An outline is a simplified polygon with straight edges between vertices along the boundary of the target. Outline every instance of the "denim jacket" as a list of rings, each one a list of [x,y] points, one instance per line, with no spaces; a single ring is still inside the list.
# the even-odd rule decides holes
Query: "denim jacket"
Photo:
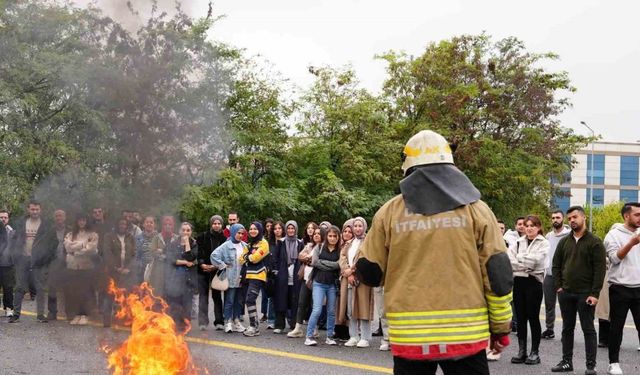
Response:
[[[229,281],[229,288],[236,288],[240,287],[241,265],[239,261],[240,253],[238,253],[234,243],[229,239],[213,251],[211,255],[211,263],[221,269],[226,269],[226,276]],[[246,249],[247,245],[246,242],[241,242],[242,247]]]

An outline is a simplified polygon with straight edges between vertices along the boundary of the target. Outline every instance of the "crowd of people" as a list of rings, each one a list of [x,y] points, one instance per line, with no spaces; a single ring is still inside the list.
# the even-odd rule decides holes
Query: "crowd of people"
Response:
[[[318,345],[319,330],[326,330],[325,345],[335,345],[342,339],[347,347],[369,348],[374,335],[383,336],[379,350],[389,351],[388,333],[384,315],[382,288],[373,288],[359,282],[355,272],[355,264],[367,230],[367,221],[361,217],[348,220],[340,227],[325,221],[318,224],[310,221],[301,230],[295,220],[283,222],[270,219],[252,222],[245,228],[236,212],[229,213],[225,221],[221,215],[211,215],[208,230],[196,235],[192,223],[185,222],[177,225],[174,216],[166,215],[159,218],[134,211],[125,210],[114,220],[106,220],[104,207],[94,207],[89,214],[79,213],[70,222],[64,209],[54,209],[52,221],[43,215],[40,202],[33,200],[28,203],[26,216],[14,224],[8,211],[0,210],[0,287],[2,291],[4,314],[10,323],[20,323],[24,296],[28,294],[36,301],[36,321],[44,323],[64,317],[73,325],[87,325],[90,318],[102,317],[104,327],[110,327],[114,318],[114,299],[108,290],[110,279],[118,287],[130,290],[146,281],[154,295],[163,298],[178,328],[183,330],[196,319],[199,330],[211,329],[253,337],[267,330],[293,338],[304,338],[304,345]],[[223,290],[211,287],[215,276],[227,282]]]
[[[595,374],[597,347],[607,347],[609,356],[608,375],[623,375],[619,356],[625,322],[630,310],[640,337],[640,203],[630,202],[622,206],[621,215],[622,223],[614,224],[603,241],[587,230],[585,211],[581,206],[570,207],[566,213],[558,210],[551,213],[552,230],[543,236],[541,219],[534,215],[517,218],[514,230],[507,231],[503,222],[499,222],[505,241],[513,271],[513,312],[512,331],[517,332],[518,352],[510,361],[515,364],[537,365],[541,363],[539,350],[541,339],[555,339],[554,325],[556,318],[556,301],[559,302],[562,319],[562,360],[552,368],[551,372],[572,372],[574,333],[577,315],[585,340],[586,368],[585,374]],[[546,330],[542,331],[539,315],[543,298],[545,302],[545,320]],[[500,353],[487,350],[488,361],[500,360]],[[595,317],[599,318],[599,332],[595,332]],[[528,336],[531,331],[530,346]]]
[[[184,222],[177,225],[174,216],[168,215],[157,218],[125,210],[115,221],[107,222],[103,207],[94,207],[89,215],[79,214],[69,223],[64,209],[56,209],[51,220],[43,216],[40,202],[30,201],[25,219],[12,223],[8,211],[0,210],[0,282],[4,312],[10,323],[20,322],[24,297],[28,293],[36,303],[36,320],[43,323],[65,316],[71,325],[87,325],[90,315],[102,316],[103,326],[110,327],[114,314],[114,300],[107,290],[108,280],[113,279],[118,287],[129,289],[146,281],[155,294],[166,301],[177,326],[182,329],[194,319],[201,330],[212,329],[254,337],[267,330],[293,338],[302,338],[307,346],[318,346],[319,328],[326,330],[325,345],[335,345],[342,339],[346,347],[369,348],[373,335],[382,335],[380,350],[389,350],[388,327],[384,310],[384,288],[368,286],[359,279],[356,266],[367,231],[367,221],[361,217],[349,219],[339,227],[328,222],[308,223],[301,229],[294,220],[283,222],[270,219],[242,225],[236,212],[229,213],[225,221],[221,215],[211,216],[208,230],[196,236],[191,223]],[[552,230],[544,236],[541,218],[534,215],[517,218],[514,230],[506,230],[505,224],[498,220],[513,273],[512,331],[517,333],[518,352],[510,361],[515,364],[541,364],[540,339],[554,339],[555,307],[558,300],[562,317],[562,360],[550,370],[557,372],[573,371],[573,342],[577,315],[585,338],[586,374],[595,374],[597,346],[609,348],[608,374],[620,375],[619,354],[627,312],[631,310],[636,326],[640,328],[640,203],[626,203],[621,212],[622,223],[613,225],[603,242],[587,230],[585,212],[581,206],[570,207],[567,212],[555,211],[550,215]],[[546,330],[542,331],[539,315],[543,298],[545,302]],[[223,290],[211,288],[213,278],[228,280]],[[500,352],[487,348],[487,360],[500,360]],[[594,318],[599,317],[599,336],[595,329]],[[209,321],[210,303],[213,311],[214,322]]]

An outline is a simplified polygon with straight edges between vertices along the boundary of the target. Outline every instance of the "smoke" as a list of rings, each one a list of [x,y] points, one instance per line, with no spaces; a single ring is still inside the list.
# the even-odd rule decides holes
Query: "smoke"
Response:
[[[75,4],[101,8],[102,13],[94,11],[95,24],[63,26],[56,26],[42,32],[53,35],[63,34],[62,30],[85,39],[76,52],[61,60],[65,64],[51,70],[59,72],[57,91],[68,104],[70,119],[64,119],[60,140],[73,148],[76,158],[39,180],[31,196],[42,203],[48,214],[58,207],[67,210],[69,223],[76,213],[89,213],[92,207],[103,207],[112,221],[125,209],[137,210],[147,215],[177,214],[185,186],[212,183],[226,163],[229,148],[228,115],[225,109],[226,98],[233,84],[233,60],[215,45],[204,40],[194,42],[188,12],[197,2],[186,2],[180,5],[170,0],[128,2],[121,0],[83,2],[79,0]],[[107,13],[116,24],[108,23],[101,17]],[[129,31],[119,30],[118,23]],[[205,2],[204,16],[209,10]]]
[[[144,25],[145,20],[153,14],[157,14],[166,13],[169,17],[173,17],[178,11],[178,7],[183,12],[192,17],[202,17],[206,16],[207,8],[207,4],[206,0],[189,0],[177,2],[176,0],[74,0],[74,3],[82,7],[93,7],[101,10],[104,14],[120,24],[124,28],[130,32],[134,32]]]

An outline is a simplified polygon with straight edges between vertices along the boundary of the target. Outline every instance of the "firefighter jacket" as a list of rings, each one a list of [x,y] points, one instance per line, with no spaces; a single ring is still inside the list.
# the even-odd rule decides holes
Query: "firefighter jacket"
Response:
[[[361,248],[361,255],[356,266],[362,281],[370,285],[383,284],[385,292],[384,308],[389,325],[389,336],[393,355],[412,360],[442,360],[460,358],[473,355],[486,348],[491,334],[505,334],[510,333],[512,272],[504,241],[497,225],[497,220],[488,206],[481,200],[451,210],[430,215],[413,214],[407,210],[402,195],[398,195],[381,207],[374,217],[372,226]]]

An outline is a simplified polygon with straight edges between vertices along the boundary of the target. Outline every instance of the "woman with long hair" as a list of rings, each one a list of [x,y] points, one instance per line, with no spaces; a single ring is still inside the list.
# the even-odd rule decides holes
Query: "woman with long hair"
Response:
[[[184,329],[185,325],[191,320],[191,316],[193,303],[193,297],[197,290],[197,262],[198,248],[196,240],[193,237],[193,226],[187,222],[183,222],[180,227],[180,237],[174,240],[169,244],[166,252],[167,258],[167,269],[165,277],[165,295],[170,309],[170,313],[179,328]]]
[[[517,355],[512,358],[510,362],[518,364],[523,363],[531,365],[540,364],[539,347],[541,336],[541,326],[539,316],[543,294],[543,289],[542,285],[547,264],[547,257],[550,247],[548,240],[542,234],[542,222],[536,215],[530,215],[525,218],[525,235],[519,238],[515,244],[509,248],[508,253],[513,270],[514,279],[513,292],[514,307],[516,311],[518,329],[517,333],[519,350]],[[527,357],[527,322],[531,330],[531,352]]]
[[[86,325],[88,322],[88,316],[93,307],[91,304],[95,299],[92,295],[92,290],[93,286],[91,282],[95,273],[95,266],[93,258],[97,253],[98,235],[93,229],[88,216],[80,214],[76,218],[72,231],[65,236],[64,242],[64,246],[66,254],[66,263],[68,279],[65,290],[65,296],[67,317],[72,318],[69,324],[76,325]]]
[[[249,316],[250,324],[249,328],[242,333],[246,336],[251,337],[260,335],[259,326],[259,321],[257,313],[256,301],[261,289],[264,288],[267,278],[267,265],[264,260],[269,254],[269,246],[264,237],[262,224],[257,221],[250,225],[248,233],[248,245],[241,257],[240,261],[243,266],[243,272],[245,280],[246,292],[245,302]]]
[[[336,284],[338,280],[340,267],[338,262],[340,257],[341,237],[341,230],[335,226],[331,226],[327,232],[325,241],[319,253],[314,253],[311,264],[314,268],[311,276],[312,284],[313,308],[309,321],[305,343],[308,346],[314,346],[318,343],[312,338],[323,308],[323,304],[326,297],[327,325],[327,336],[325,342],[328,345],[338,345],[333,338],[334,334],[336,311],[336,301],[337,291]]]
[[[308,222],[305,226],[305,230],[302,239],[304,245],[309,244],[307,243],[313,242],[313,235],[318,226],[315,222],[311,221],[313,222]]]
[[[298,259],[300,263],[300,269],[296,277],[301,281],[301,285],[298,298],[298,304],[295,319],[295,328],[287,334],[288,337],[295,338],[304,337],[305,332],[302,325],[304,321],[309,315],[309,311],[312,301],[312,290],[308,285],[309,278],[313,270],[311,263],[314,252],[319,252],[325,240],[326,232],[318,227],[314,231],[312,238],[312,242],[307,243],[299,254]],[[314,337],[318,334],[314,333]]]
[[[371,287],[359,282],[355,273],[355,263],[359,256],[362,242],[361,238],[356,237],[343,244],[340,255],[341,281],[340,305],[339,312],[340,316],[339,321],[349,320],[349,334],[350,338],[344,345],[348,347],[352,347],[356,346],[362,348],[370,346],[371,338],[371,321],[373,318],[373,291]],[[366,227],[366,221],[361,218],[357,218],[350,221],[347,221],[343,227],[343,233],[348,230],[354,231],[354,226],[357,225],[362,228],[363,232]]]

